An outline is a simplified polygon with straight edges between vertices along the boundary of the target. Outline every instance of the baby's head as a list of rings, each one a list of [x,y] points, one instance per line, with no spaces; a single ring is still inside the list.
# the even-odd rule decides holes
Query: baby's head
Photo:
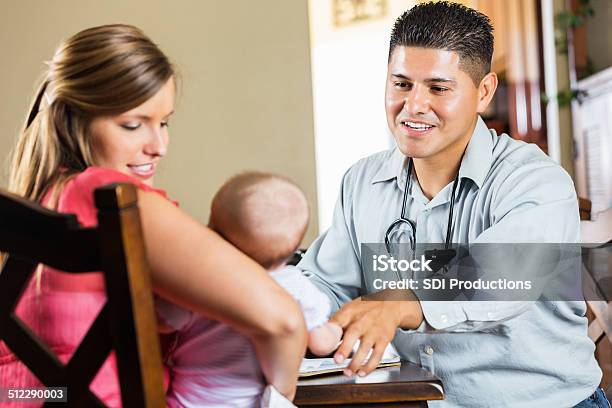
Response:
[[[256,172],[246,172],[233,177],[223,185],[213,198],[210,217],[210,227],[265,268],[270,270],[283,265],[298,247],[307,229],[309,214],[307,201],[299,187],[286,178],[272,174]]]

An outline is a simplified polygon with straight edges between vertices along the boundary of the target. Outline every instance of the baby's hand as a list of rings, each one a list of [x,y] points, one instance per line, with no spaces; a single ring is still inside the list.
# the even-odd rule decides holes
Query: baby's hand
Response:
[[[332,353],[338,346],[342,337],[343,330],[338,324],[327,322],[322,325],[316,327],[309,332],[308,346],[312,353],[318,356],[326,356]]]

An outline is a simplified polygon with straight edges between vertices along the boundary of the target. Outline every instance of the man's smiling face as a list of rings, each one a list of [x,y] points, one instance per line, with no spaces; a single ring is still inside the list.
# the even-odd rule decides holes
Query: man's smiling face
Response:
[[[400,46],[396,46],[391,55],[388,66],[385,99],[385,105],[388,124],[398,147],[404,155],[416,158],[429,158],[443,160],[462,153],[470,138],[477,119],[477,113],[485,108],[489,100],[483,101],[479,97],[479,89],[468,74],[460,68],[460,58],[456,52],[430,48]]]

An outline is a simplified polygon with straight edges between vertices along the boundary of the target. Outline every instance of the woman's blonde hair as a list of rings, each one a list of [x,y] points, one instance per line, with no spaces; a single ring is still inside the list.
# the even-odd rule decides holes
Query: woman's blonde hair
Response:
[[[99,116],[116,115],[137,107],[155,94],[174,74],[174,68],[160,49],[138,28],[121,23],[90,28],[77,33],[62,44],[48,64],[48,70],[34,97],[22,131],[13,152],[9,176],[9,191],[39,202],[51,186],[60,187],[72,175],[82,171],[93,164],[90,139],[88,129],[92,119]]]

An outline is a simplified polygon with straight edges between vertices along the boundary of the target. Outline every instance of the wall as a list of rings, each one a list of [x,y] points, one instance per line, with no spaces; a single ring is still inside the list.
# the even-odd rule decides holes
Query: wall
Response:
[[[610,23],[612,20],[612,1],[608,0],[590,0],[595,13],[593,17],[587,21],[587,43],[588,55],[593,62],[596,71],[600,71],[608,67],[612,66],[612,31],[610,28]]]
[[[247,0],[185,0],[175,3],[158,0],[110,0],[102,2],[67,0],[42,1],[34,0],[4,0],[0,27],[0,46],[3,62],[0,66],[0,159],[4,164],[21,124],[34,88],[35,79],[44,71],[43,61],[48,60],[61,40],[83,28],[106,23],[123,22],[139,26],[166,52],[179,68],[183,83],[171,127],[170,151],[156,179],[157,186],[167,189],[186,211],[204,222],[207,218],[210,199],[220,184],[229,176],[243,169],[257,169],[278,172],[293,178],[308,194],[314,221],[317,215],[309,41],[308,10],[307,1]],[[316,221],[311,224],[305,242],[309,243],[317,234]],[[6,174],[4,170],[0,177],[0,186],[6,187]]]
[[[384,104],[384,96],[387,66],[389,36],[396,17],[415,4],[415,0],[388,0],[387,14],[383,17],[340,27],[333,26],[332,0],[309,0],[315,124],[315,135],[319,220],[319,228],[322,232],[331,225],[334,205],[339,193],[342,176],[351,165],[361,158],[395,145],[387,125]]]

